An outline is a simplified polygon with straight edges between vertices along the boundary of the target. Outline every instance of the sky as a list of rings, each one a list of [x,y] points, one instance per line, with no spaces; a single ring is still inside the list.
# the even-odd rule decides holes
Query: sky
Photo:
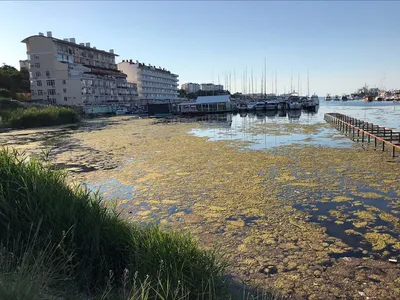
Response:
[[[104,50],[114,49],[119,56],[116,60],[131,59],[165,68],[179,75],[179,83],[196,82],[230,83],[231,93],[244,91],[242,80],[247,67],[247,91],[251,92],[251,72],[253,71],[253,91],[260,92],[265,57],[267,74],[267,92],[272,92],[272,86],[276,86],[279,93],[288,92],[291,86],[303,94],[307,94],[307,69],[309,73],[310,94],[316,93],[323,97],[326,93],[337,94],[350,93],[367,84],[371,87],[400,88],[400,27],[398,20],[400,1],[253,1],[149,1],[145,2],[133,1],[20,1],[10,2],[0,1],[0,10],[2,14],[0,62],[19,67],[19,60],[26,59],[26,47],[21,41],[26,37],[51,30],[54,38],[76,38],[77,43],[85,42]],[[277,75],[277,85],[275,81],[275,71]],[[297,83],[300,76],[300,89]]]

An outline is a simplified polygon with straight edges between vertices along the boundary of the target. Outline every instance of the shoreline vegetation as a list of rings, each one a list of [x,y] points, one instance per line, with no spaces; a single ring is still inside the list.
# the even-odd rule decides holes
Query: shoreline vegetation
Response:
[[[3,126],[15,129],[20,129],[42,127],[54,126],[67,124],[78,123],[80,118],[77,112],[70,108],[53,106],[39,107],[26,107],[16,101],[4,100],[0,100],[0,115]]]
[[[142,299],[238,299],[229,292],[224,279],[226,263],[216,252],[200,249],[194,239],[189,235],[162,230],[155,225],[141,226],[123,220],[115,211],[103,206],[101,197],[80,186],[69,186],[66,180],[67,173],[58,170],[50,163],[33,158],[25,158],[15,150],[2,149],[0,156],[0,298],[21,300],[50,299],[90,299],[121,299],[125,300]],[[277,299],[269,293],[261,293],[256,297],[247,295],[245,299]]]

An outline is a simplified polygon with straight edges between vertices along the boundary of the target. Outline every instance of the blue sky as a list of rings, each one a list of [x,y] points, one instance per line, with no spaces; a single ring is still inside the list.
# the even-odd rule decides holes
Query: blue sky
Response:
[[[231,84],[234,92],[234,70],[236,74],[236,90],[241,91],[241,77],[247,66],[248,79],[253,68],[255,85],[259,91],[264,58],[267,58],[267,86],[270,91],[272,74],[276,69],[278,76],[278,92],[289,91],[291,74],[293,72],[293,85],[297,86],[298,73],[301,79],[302,93],[306,93],[307,67],[310,73],[310,91],[322,95],[329,92],[335,94],[349,93],[366,84],[400,89],[400,26],[398,22],[400,2],[394,1],[294,1],[282,2],[260,1],[208,2],[194,1],[159,2],[115,1],[76,1],[64,2],[26,1],[6,2],[0,1],[0,11],[4,12],[1,24],[11,24],[0,28],[2,43],[0,50],[0,62],[18,66],[18,60],[26,58],[25,45],[20,42],[24,37],[51,30],[57,38],[75,37],[78,42],[89,42],[98,48],[108,50],[112,48],[120,55],[119,60],[130,58],[166,68],[179,75],[180,82],[219,82],[225,84],[225,74],[231,73]]]

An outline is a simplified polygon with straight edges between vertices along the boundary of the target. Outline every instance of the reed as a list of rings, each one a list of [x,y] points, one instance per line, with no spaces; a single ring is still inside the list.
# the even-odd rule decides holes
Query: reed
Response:
[[[53,126],[72,123],[75,123],[79,121],[79,115],[73,110],[69,108],[53,106],[49,106],[47,107],[39,108],[35,107],[23,108],[18,108],[6,111],[3,113],[4,119],[4,124],[9,127],[16,128],[31,128],[38,127]]]
[[[62,281],[86,294],[106,294],[100,299],[106,299],[116,295],[121,299],[174,299],[175,295],[179,295],[179,299],[218,299],[225,291],[222,277],[225,266],[224,262],[213,252],[201,250],[191,236],[162,230],[155,226],[142,227],[122,220],[117,213],[103,206],[101,197],[81,187],[67,184],[65,172],[58,171],[52,165],[42,161],[24,158],[19,152],[2,149],[0,153],[0,241],[5,258],[9,254],[17,255],[16,261],[21,262],[26,252],[38,265],[26,263],[26,269],[37,275],[39,282],[52,282],[49,278],[56,274],[67,280]],[[5,273],[12,274],[21,269],[16,263],[5,272],[0,272],[0,283]],[[36,232],[32,247],[22,249],[19,245],[31,240],[32,232]],[[126,274],[137,274],[134,281],[130,276],[128,287],[125,278]],[[23,243],[10,243],[10,237],[16,237]],[[51,258],[52,264],[40,259],[41,255]],[[121,296],[124,290],[129,290],[126,294],[132,298]],[[33,287],[45,287],[42,283]],[[16,297],[11,299],[26,299]]]

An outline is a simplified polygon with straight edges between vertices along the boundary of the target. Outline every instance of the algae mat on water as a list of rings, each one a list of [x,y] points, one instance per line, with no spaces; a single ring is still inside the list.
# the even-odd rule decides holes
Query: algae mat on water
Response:
[[[251,285],[275,289],[307,299],[329,299],[337,297],[357,298],[363,295],[380,299],[400,299],[399,267],[386,261],[397,253],[399,245],[399,163],[391,163],[384,154],[359,148],[345,149],[304,146],[274,148],[268,151],[244,151],[242,142],[209,142],[204,138],[192,136],[188,132],[199,125],[195,123],[156,124],[151,120],[122,117],[98,130],[76,130],[66,137],[64,143],[69,146],[52,157],[56,163],[64,164],[79,163],[97,168],[95,172],[71,173],[71,179],[101,188],[107,198],[116,200],[124,218],[140,222],[156,222],[167,228],[192,232],[205,248],[219,248],[231,263],[230,272]]]

